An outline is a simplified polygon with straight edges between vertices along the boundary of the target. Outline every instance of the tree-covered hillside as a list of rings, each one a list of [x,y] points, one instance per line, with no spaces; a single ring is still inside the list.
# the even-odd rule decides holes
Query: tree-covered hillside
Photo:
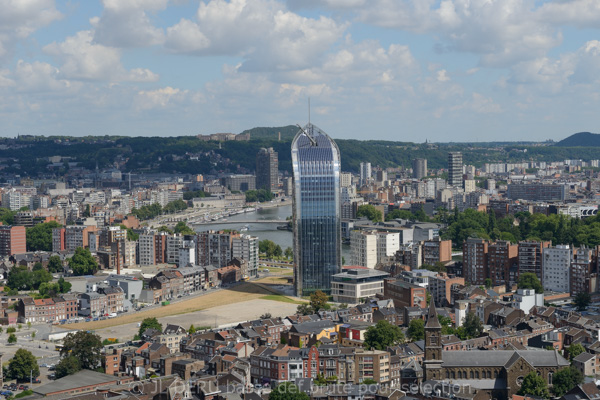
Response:
[[[117,166],[122,172],[153,172],[207,174],[222,172],[251,172],[255,170],[256,154],[261,147],[273,147],[279,154],[280,169],[291,172],[291,142],[298,130],[294,125],[284,127],[256,128],[246,131],[251,134],[251,141],[209,142],[200,140],[194,136],[168,137],[63,137],[21,136],[16,139],[0,138],[0,166],[4,173],[14,173],[23,176],[36,176],[49,173],[59,176],[69,173],[69,169],[75,166],[93,170],[97,166],[101,169]],[[371,162],[372,166],[391,167],[410,167],[412,158],[426,158],[430,169],[446,168],[448,151],[463,151],[463,162],[479,167],[487,162],[550,161],[569,159],[598,159],[599,147],[570,147],[520,143],[510,144],[476,144],[460,143],[428,144],[374,140],[368,141],[335,139],[341,153],[342,171],[358,172],[360,162]],[[49,166],[48,156],[71,157],[57,164]],[[277,140],[279,131],[282,135],[281,141]]]

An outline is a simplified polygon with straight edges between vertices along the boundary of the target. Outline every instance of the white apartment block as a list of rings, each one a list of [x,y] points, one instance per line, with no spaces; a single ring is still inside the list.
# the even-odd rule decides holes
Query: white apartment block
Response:
[[[372,269],[374,269],[377,263],[377,232],[371,231],[355,231],[350,232],[351,252],[351,261],[352,265],[363,266]]]
[[[544,289],[560,292],[569,292],[570,288],[570,268],[572,257],[572,251],[569,245],[557,245],[557,246],[543,249],[542,261],[543,275],[543,285]]]
[[[181,247],[179,250],[179,254],[178,267],[180,268],[185,267],[189,264],[195,265],[196,263],[196,254],[195,243],[193,246],[189,247]]]
[[[348,187],[352,185],[352,174],[347,172],[343,172],[341,173],[340,174],[340,185],[343,189],[343,187]]]
[[[138,242],[138,257],[140,265],[155,265],[155,253],[154,238],[154,234],[140,234]]]
[[[381,262],[388,257],[393,257],[400,247],[400,232],[377,232],[377,262]]]
[[[242,259],[248,262],[248,273],[251,277],[255,277],[258,271],[259,251],[259,238],[249,235],[243,234],[239,237],[234,237],[232,241],[232,257]]]

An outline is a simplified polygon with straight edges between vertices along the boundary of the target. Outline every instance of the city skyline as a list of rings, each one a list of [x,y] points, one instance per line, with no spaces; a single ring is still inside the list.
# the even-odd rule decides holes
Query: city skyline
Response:
[[[598,104],[596,71],[600,61],[600,41],[596,40],[600,4],[589,0],[477,2],[450,0],[441,2],[403,1],[275,0],[189,1],[185,0],[89,1],[32,0],[15,2],[3,0],[0,33],[0,115],[4,121],[0,137],[13,137],[19,134],[84,136],[89,135],[171,136],[237,132],[255,127],[292,125],[305,117],[307,99],[311,97],[313,121],[329,129],[332,138],[395,140],[399,141],[470,142],[562,139],[577,131],[595,131]]]

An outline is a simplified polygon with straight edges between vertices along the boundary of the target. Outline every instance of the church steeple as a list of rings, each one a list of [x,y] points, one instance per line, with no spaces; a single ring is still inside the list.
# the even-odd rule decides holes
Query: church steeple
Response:
[[[425,328],[439,328],[441,332],[441,325],[438,319],[437,311],[436,311],[433,299],[432,299],[429,306],[427,324],[426,322]]]
[[[425,380],[438,379],[442,379],[442,369],[441,367],[442,361],[441,324],[440,324],[433,300],[431,300],[428,311],[428,318],[425,327],[425,357],[424,364]]]

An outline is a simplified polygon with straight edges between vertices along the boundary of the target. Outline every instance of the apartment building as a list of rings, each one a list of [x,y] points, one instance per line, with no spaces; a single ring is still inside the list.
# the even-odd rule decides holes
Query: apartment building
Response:
[[[374,297],[379,294],[383,294],[384,284],[384,279],[390,275],[386,272],[365,268],[353,268],[347,269],[341,273],[333,275],[332,280],[332,295],[335,302],[351,304],[359,303],[363,299]]]
[[[528,273],[534,273],[542,283],[543,281],[543,274],[542,255],[543,249],[550,247],[552,242],[548,241],[544,241],[540,242],[534,241],[521,241],[518,245],[518,252],[519,274]]]
[[[26,253],[26,228],[23,226],[0,226],[0,256],[11,256],[15,254]]]
[[[363,266],[372,269],[374,269],[377,263],[377,232],[373,231],[361,231],[355,230],[350,233],[351,247],[351,264],[354,265]]]
[[[597,284],[597,272],[596,270],[594,253],[592,249],[583,246],[574,251],[570,271],[570,292],[571,296],[575,296],[581,292],[592,293],[596,290]]]
[[[249,277],[256,277],[258,273],[259,255],[259,237],[243,234],[239,236],[234,236],[232,240],[232,259],[235,258],[241,259],[247,261],[247,273]]]
[[[544,289],[564,293],[570,291],[570,277],[571,263],[573,256],[573,251],[569,245],[556,245],[558,246],[545,248],[542,251],[543,285]]]
[[[488,245],[488,268],[489,278],[491,279],[494,286],[505,285],[510,283],[509,274],[511,267],[518,263],[518,246],[512,244],[508,241],[497,241]]]
[[[199,265],[213,265],[219,267],[224,267],[228,265],[232,258],[232,245],[233,239],[239,237],[238,233],[219,231],[206,231],[198,234],[196,259]]]
[[[451,240],[441,240],[439,237],[434,239],[424,241],[422,245],[422,252],[423,264],[434,265],[439,262],[445,263],[452,260],[452,244]]]
[[[486,240],[475,238],[468,238],[463,245],[463,276],[466,282],[468,282],[473,285],[481,285],[485,284],[485,280],[488,276],[488,243]]]
[[[458,285],[464,286],[466,280],[462,277],[458,277],[444,273],[438,273],[437,275],[429,277],[428,285],[428,289],[436,305],[440,307],[445,307],[453,305],[454,303],[452,296],[452,290],[453,286]]]
[[[383,387],[389,386],[390,376],[390,355],[387,351],[375,350],[366,350],[362,349],[355,352],[355,383],[361,383],[367,379],[372,379],[379,383]]]

